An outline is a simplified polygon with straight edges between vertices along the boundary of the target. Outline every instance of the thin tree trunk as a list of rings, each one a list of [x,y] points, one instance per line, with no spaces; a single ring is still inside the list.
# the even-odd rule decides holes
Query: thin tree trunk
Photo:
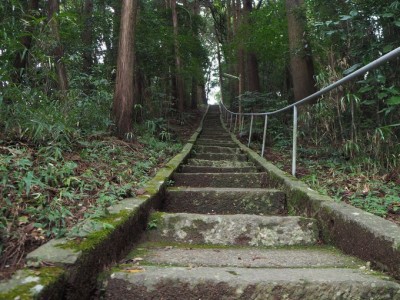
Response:
[[[301,16],[300,10],[304,4],[304,0],[286,0],[286,8],[288,23],[288,29],[290,53],[290,64],[293,83],[293,90],[295,101],[300,100],[313,93],[316,91],[314,77],[314,69],[311,54],[310,44],[306,41],[305,30],[305,16]]]
[[[48,0],[48,19],[51,31],[54,39],[55,39],[56,45],[53,51],[53,56],[57,77],[58,87],[61,92],[65,93],[68,89],[68,82],[67,73],[65,65],[63,61],[64,53],[64,49],[62,45],[59,30],[59,26],[57,21],[56,16],[59,10],[59,4],[58,0]]]
[[[86,74],[90,74],[92,70],[93,64],[93,15],[92,17],[93,11],[93,0],[85,0],[83,12],[83,16],[84,26],[82,34],[82,41],[84,46],[83,55],[82,54],[83,60],[83,72]]]
[[[198,82],[196,78],[194,76],[192,79],[191,100],[191,109],[197,109],[198,103]]]
[[[108,53],[108,57],[107,61],[113,66],[117,65],[118,49],[119,39],[120,33],[121,21],[122,1],[120,0],[113,0],[110,4],[114,11],[114,19],[112,31],[111,43],[111,47],[109,52]]]
[[[238,89],[237,96],[241,96],[239,94],[244,92],[246,90],[246,86],[245,86],[247,78],[245,70],[245,53],[242,42],[239,42],[237,53],[237,72],[236,76],[240,76],[241,78],[242,79],[238,81]],[[237,0],[236,3],[236,30],[237,32],[239,28],[243,19],[241,5],[241,0]],[[238,109],[241,110],[241,108]]]
[[[221,51],[219,42],[217,37],[216,41],[217,45],[217,54],[218,70],[220,87],[221,99],[222,103],[224,103],[223,88],[223,77],[222,64]]]
[[[118,52],[117,69],[116,84],[113,107],[113,116],[116,127],[116,135],[121,138],[124,138],[129,140],[133,138],[131,134],[132,130],[132,120],[134,100],[133,77],[134,79],[134,45],[135,23],[137,8],[137,0],[122,0],[122,6],[120,34]]]
[[[24,47],[24,50],[21,52],[17,52],[14,61],[13,66],[14,64],[15,71],[11,80],[15,83],[21,83],[24,75],[28,67],[28,61],[29,51],[32,45],[32,34],[34,29],[32,26],[28,26],[27,30],[28,34],[24,34],[21,39],[21,43]],[[39,9],[39,0],[31,0],[28,4],[28,11],[29,15],[34,15]]]
[[[176,78],[176,86],[177,98],[178,110],[181,114],[184,110],[184,84],[181,72],[182,67],[179,48],[178,33],[178,22],[176,6],[176,0],[171,0],[172,19],[173,23],[174,43],[175,56]]]

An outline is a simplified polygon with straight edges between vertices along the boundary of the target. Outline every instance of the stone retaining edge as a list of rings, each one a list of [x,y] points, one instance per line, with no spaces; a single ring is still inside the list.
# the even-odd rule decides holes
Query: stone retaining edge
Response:
[[[303,182],[281,170],[274,165],[240,142],[232,132],[231,137],[256,165],[267,172],[268,180],[274,188],[281,188],[285,190],[287,194],[287,201],[289,213],[293,215],[298,214],[317,219],[322,229],[320,233],[321,239],[325,242],[336,246],[346,253],[356,256],[364,260],[371,262],[373,266],[387,272],[400,281],[400,227],[389,221],[342,202],[335,202],[331,197],[323,195],[313,190]],[[223,121],[224,129],[228,131]]]
[[[53,239],[27,255],[27,268],[17,271],[11,279],[0,282],[0,299],[86,299],[90,297],[96,288],[98,275],[107,266],[123,257],[125,253],[139,238],[142,232],[146,229],[148,217],[151,211],[160,207],[166,187],[171,176],[188,157],[198,136],[202,130],[204,119],[208,111],[208,106],[198,128],[189,139],[179,154],[174,157],[162,168],[156,174],[144,187],[145,193],[134,198],[128,198],[120,201],[115,205],[108,208],[108,215],[104,218],[93,220],[86,220],[71,231],[70,238]]]

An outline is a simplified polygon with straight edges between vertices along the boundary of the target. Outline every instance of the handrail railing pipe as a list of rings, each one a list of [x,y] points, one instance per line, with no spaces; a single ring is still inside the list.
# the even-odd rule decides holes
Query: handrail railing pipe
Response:
[[[251,120],[249,133],[248,146],[249,148],[250,146],[252,134],[252,129],[254,116],[252,114],[251,116]]]
[[[294,107],[293,105],[293,131],[292,154],[292,174],[294,177],[296,173],[296,169],[297,151],[297,139],[298,119],[298,112],[296,104]]]
[[[258,113],[244,113],[240,110],[237,112],[229,111],[222,101],[221,104],[226,113],[226,123],[228,123],[228,113],[231,117],[229,130],[232,130],[232,119],[235,114],[235,120],[239,117],[239,130],[243,130],[243,122],[245,116],[251,116],[248,144],[250,148],[253,128],[253,121],[255,116],[264,116],[265,118],[261,155],[263,156],[265,151],[266,134],[268,117],[288,110],[293,108],[293,127],[292,162],[292,175],[295,176],[296,172],[297,146],[297,141],[298,107],[303,104],[311,101],[352,80],[374,69],[388,61],[397,57],[400,55],[400,46],[370,63],[348,75],[324,88],[319,91],[283,108],[273,111]],[[224,74],[224,76],[240,80],[240,76],[236,76],[229,74]],[[234,133],[236,129],[236,121],[235,123]],[[239,95],[239,99],[241,99],[241,95]]]
[[[235,122],[233,132],[234,134],[236,132],[236,128],[238,119],[238,115],[235,115]]]
[[[266,136],[268,120],[268,115],[265,115],[264,127],[263,136],[263,140],[261,154],[262,158],[264,155],[265,150]]]

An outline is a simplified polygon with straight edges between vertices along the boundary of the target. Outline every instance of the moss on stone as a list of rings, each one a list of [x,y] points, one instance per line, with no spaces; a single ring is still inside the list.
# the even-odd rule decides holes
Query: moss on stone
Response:
[[[33,277],[38,279],[38,280],[20,284],[15,288],[14,288],[9,291],[0,294],[0,299],[17,299],[21,300],[37,298],[41,293],[47,289],[51,288],[51,284],[57,282],[63,274],[64,270],[58,267],[44,267],[36,270],[24,269],[19,272],[24,272],[24,278]],[[33,289],[37,286],[41,286],[41,290],[37,292]]]
[[[159,229],[159,227],[162,223],[162,220],[165,213],[161,212],[154,212],[150,214],[147,227],[148,230],[157,229]]]
[[[99,230],[89,234],[87,237],[81,240],[72,240],[64,244],[60,244],[59,247],[65,249],[71,248],[76,251],[80,251],[85,252],[94,249],[94,247],[100,243],[108,237],[112,231],[114,231],[116,227],[126,222],[129,218],[137,213],[138,209],[132,210],[123,210],[116,214],[110,214],[105,217],[95,219],[95,221],[103,224],[104,225],[102,230]]]

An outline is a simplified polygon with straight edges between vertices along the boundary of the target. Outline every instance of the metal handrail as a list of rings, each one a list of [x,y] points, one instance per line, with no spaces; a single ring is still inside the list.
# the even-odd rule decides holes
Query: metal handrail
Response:
[[[225,117],[227,121],[230,114],[230,125],[229,130],[232,130],[232,123],[233,115],[235,115],[235,121],[237,117],[241,118],[245,116],[251,116],[251,121],[248,145],[249,147],[251,142],[252,128],[254,116],[265,116],[265,118],[261,156],[264,156],[268,116],[277,114],[293,108],[293,138],[292,161],[292,175],[295,176],[296,172],[297,144],[297,110],[298,106],[316,99],[330,91],[350,81],[359,76],[363,75],[369,71],[374,69],[386,62],[400,55],[400,46],[370,63],[337,81],[331,84],[317,92],[283,108],[274,111],[259,113],[243,113],[230,111],[221,100],[221,105],[225,112]],[[235,123],[234,132],[236,128],[236,124]]]

